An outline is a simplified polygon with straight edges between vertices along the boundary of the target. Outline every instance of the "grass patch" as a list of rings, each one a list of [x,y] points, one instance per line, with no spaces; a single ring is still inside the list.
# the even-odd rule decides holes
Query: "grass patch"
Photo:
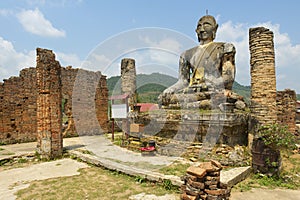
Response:
[[[253,174],[245,180],[235,186],[234,185],[234,190],[237,190],[241,192],[247,191],[251,189],[252,188],[267,188],[271,189],[278,188],[289,189],[293,189],[295,190],[300,189],[300,154],[295,154],[290,156],[286,154],[284,155],[283,156],[282,165],[283,169],[280,175],[278,176],[274,176],[270,177],[266,175],[258,174]]]
[[[16,194],[19,199],[46,199],[96,199],[109,200],[113,199],[126,200],[132,195],[138,194],[143,192],[147,194],[154,194],[159,196],[167,194],[176,194],[176,190],[169,190],[170,183],[166,183],[163,185],[159,185],[154,183],[148,182],[144,179],[140,177],[140,178],[128,176],[124,174],[113,171],[106,170],[93,166],[88,168],[80,169],[80,175],[69,177],[64,177],[32,182],[28,188],[20,190]]]
[[[0,146],[3,146],[7,144],[4,142],[0,142]]]
[[[165,167],[164,167],[160,169],[159,168],[159,172],[167,175],[173,175],[181,177],[181,176],[185,175],[187,168],[191,165],[187,163],[188,164],[177,163],[179,162],[175,162],[170,165]]]
[[[84,154],[95,155],[94,153],[88,150],[84,149],[78,149],[76,150]]]
[[[4,152],[0,154],[4,155],[14,155],[16,153],[10,152]]]
[[[27,163],[29,161],[27,159],[21,158],[19,160],[18,158],[18,163]]]

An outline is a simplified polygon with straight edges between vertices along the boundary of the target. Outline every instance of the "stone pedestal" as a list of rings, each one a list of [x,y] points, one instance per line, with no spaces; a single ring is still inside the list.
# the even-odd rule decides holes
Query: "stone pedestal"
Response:
[[[248,123],[251,116],[247,113],[229,113],[211,110],[213,111],[187,110],[174,110],[170,109],[168,110],[158,110],[146,113],[139,113],[135,120],[138,124],[144,124],[144,133],[147,135],[153,135],[174,140],[180,143],[185,143],[200,142],[206,144],[212,144],[208,146],[213,146],[218,143],[223,144],[227,144],[231,146],[238,145],[247,145],[248,141],[248,129],[249,131]],[[175,150],[180,147],[176,147]]]

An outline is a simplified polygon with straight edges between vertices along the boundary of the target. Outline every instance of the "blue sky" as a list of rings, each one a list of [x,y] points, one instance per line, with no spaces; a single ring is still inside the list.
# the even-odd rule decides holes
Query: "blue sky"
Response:
[[[300,1],[292,0],[280,1],[262,0],[242,1],[232,0],[228,1],[218,0],[191,0],[187,1],[179,0],[166,1],[156,0],[147,1],[137,0],[112,0],[108,1],[84,0],[12,0],[8,1],[0,1],[0,80],[17,75],[22,68],[35,66],[35,49],[39,47],[52,49],[63,66],[71,65],[75,67],[80,67],[92,70],[98,70],[108,76],[119,75],[119,65],[121,57],[132,57],[136,59],[137,73],[149,73],[157,71],[175,76],[178,70],[178,59],[180,52],[197,45],[195,30],[198,19],[207,12],[216,17],[219,26],[216,41],[233,42],[237,49],[236,60],[237,73],[236,79],[240,84],[250,85],[248,31],[250,27],[265,26],[274,32],[275,38],[277,88],[281,90],[287,88],[295,89],[300,94],[300,87],[298,83],[300,72],[300,26],[298,25]]]

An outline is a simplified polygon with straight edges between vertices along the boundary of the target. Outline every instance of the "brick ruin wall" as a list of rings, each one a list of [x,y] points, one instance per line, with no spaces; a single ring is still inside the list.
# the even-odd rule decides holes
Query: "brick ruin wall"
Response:
[[[5,79],[4,82],[0,82],[0,143],[7,144],[23,142],[36,141],[37,137],[37,97],[36,68],[27,68],[20,71],[19,77],[10,77],[9,79]],[[100,72],[92,72],[80,69],[80,71],[88,73],[87,82],[91,79],[100,81],[96,87],[96,96],[93,97],[95,103],[94,107],[96,111],[96,116],[99,122],[97,125],[91,126],[90,122],[86,121],[88,131],[84,134],[95,134],[91,127],[100,126],[103,131],[107,131],[108,121],[108,91],[106,83],[106,76],[102,76]],[[68,121],[68,123],[63,125],[63,131],[64,137],[73,136],[77,136],[72,111],[72,96],[74,83],[79,69],[74,69],[70,67],[61,67],[62,97],[65,101],[64,112],[64,121]]]
[[[249,33],[249,46],[250,50],[251,80],[251,104],[250,106],[252,115],[257,119],[259,123],[263,125],[272,124],[277,121],[276,96],[276,87],[275,64],[275,56],[274,49],[273,34],[270,30],[263,27],[259,27],[255,28],[250,28]]]
[[[0,143],[14,143],[19,142],[32,141],[36,140],[37,133],[36,129],[37,125],[37,106],[36,102],[37,98],[36,75],[36,71],[35,68],[29,68],[21,70],[19,77],[12,77],[4,81],[4,83],[0,83]]]
[[[277,120],[279,124],[286,125],[288,128],[289,132],[294,133],[296,132],[296,92],[293,90],[286,89],[286,90],[277,92],[277,115],[278,119]]]

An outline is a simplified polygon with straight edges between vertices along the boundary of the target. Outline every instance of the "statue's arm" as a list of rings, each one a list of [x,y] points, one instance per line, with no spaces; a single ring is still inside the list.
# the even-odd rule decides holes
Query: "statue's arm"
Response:
[[[185,60],[184,55],[183,53],[180,57],[179,62],[179,70],[178,81],[174,84],[168,88],[162,93],[167,94],[175,93],[175,92],[180,90],[188,86],[189,82],[189,75],[190,67],[189,63]]]
[[[230,43],[225,43],[224,46],[224,52],[222,60],[222,76],[224,83],[225,90],[226,89],[232,90],[232,88],[235,78],[236,71],[235,62],[235,55],[236,51],[234,45]]]

